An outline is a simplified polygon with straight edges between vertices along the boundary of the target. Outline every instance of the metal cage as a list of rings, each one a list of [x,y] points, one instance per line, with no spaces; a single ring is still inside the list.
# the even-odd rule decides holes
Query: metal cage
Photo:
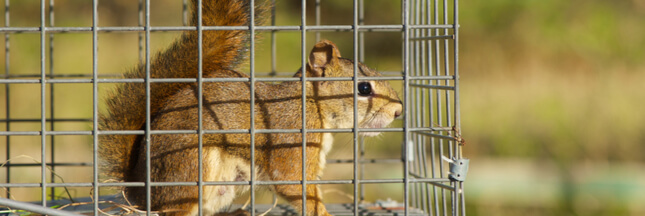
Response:
[[[113,203],[124,202],[116,195],[106,195],[107,188],[117,186],[151,186],[150,181],[142,184],[101,181],[97,155],[98,136],[107,132],[98,130],[98,116],[102,100],[99,85],[124,82],[140,82],[148,84],[156,79],[126,80],[119,78],[118,71],[99,72],[101,59],[110,57],[99,55],[99,36],[126,32],[138,35],[139,61],[146,62],[151,58],[151,35],[165,32],[193,30],[204,31],[214,27],[187,27],[187,0],[177,3],[177,8],[182,8],[181,17],[183,25],[171,26],[151,25],[150,8],[155,2],[148,0],[138,0],[138,26],[99,26],[99,0],[83,3],[91,13],[89,26],[56,26],[54,21],[59,7],[54,0],[28,1],[16,1],[4,0],[4,25],[0,30],[4,37],[4,71],[1,75],[0,120],[2,127],[0,145],[4,152],[0,158],[0,186],[4,198],[0,198],[0,214],[19,214],[23,211],[54,215],[83,213],[97,215],[107,212],[120,213]],[[249,32],[268,35],[265,40],[270,48],[270,70],[255,72],[256,45],[251,42],[249,71],[252,76],[248,82],[270,81],[275,82],[295,79],[282,77],[276,66],[277,40],[285,32],[299,33],[300,55],[302,65],[306,64],[308,41],[318,40],[328,32],[343,32],[351,36],[353,50],[351,58],[363,61],[369,54],[365,54],[365,42],[372,32],[391,32],[400,38],[401,68],[384,72],[384,79],[400,83],[402,87],[401,97],[404,103],[404,114],[398,126],[379,130],[402,135],[400,141],[389,144],[399,146],[402,154],[393,154],[386,158],[371,158],[366,152],[370,148],[358,134],[360,129],[342,129],[326,132],[351,134],[351,158],[328,158],[328,164],[344,164],[352,170],[350,177],[315,181],[288,182],[288,183],[334,185],[345,186],[344,194],[354,198],[349,202],[328,204],[329,212],[336,215],[466,215],[463,185],[468,163],[461,154],[462,142],[460,130],[458,54],[458,0],[400,0],[400,9],[382,8],[379,13],[400,13],[400,24],[365,24],[365,4],[372,4],[363,0],[345,1],[353,10],[351,23],[343,25],[323,25],[321,9],[325,7],[326,1],[302,1],[300,3],[300,25],[277,25],[274,18],[269,26],[248,26]],[[85,35],[91,42],[91,50],[84,50],[90,56],[87,71],[60,71],[56,69],[58,45],[57,39],[67,35]],[[75,116],[60,115],[58,111],[69,107],[58,102],[68,97],[55,93],[63,88],[76,88],[80,85],[78,93],[86,95],[77,101],[65,102],[74,106],[82,106],[87,111]],[[256,198],[253,188],[260,185],[282,183],[253,181],[235,183],[252,186],[248,210],[255,215],[271,208],[270,204]],[[26,7],[39,12],[33,26],[13,26],[9,19]],[[399,173],[394,177],[375,177],[369,175],[368,166],[394,168],[380,171]],[[68,145],[70,139],[78,139],[86,143],[84,155],[60,154],[82,146]],[[398,186],[398,195],[374,192],[372,185]],[[269,212],[275,215],[293,215],[296,211],[285,205],[280,205]],[[12,46],[13,42],[24,36],[38,42],[32,47]],[[79,181],[66,179],[65,173],[81,173],[92,177]],[[33,52],[39,59],[16,59],[17,52]],[[14,198],[19,193],[39,193],[37,198]],[[198,186],[223,184],[199,181],[191,184]],[[148,130],[121,133],[151,134]],[[33,70],[23,69],[22,64],[34,65]],[[73,196],[68,188],[81,188]],[[32,114],[23,114],[22,110],[37,110]],[[249,129],[246,133],[270,133]],[[81,49],[68,45],[60,49]],[[199,78],[193,80],[201,83],[209,81]],[[218,131],[192,131],[200,134]],[[75,200],[62,199],[60,194],[64,195]],[[307,24],[308,17],[313,20],[314,24]],[[366,199],[366,193],[377,194]],[[132,65],[117,63],[126,68]]]

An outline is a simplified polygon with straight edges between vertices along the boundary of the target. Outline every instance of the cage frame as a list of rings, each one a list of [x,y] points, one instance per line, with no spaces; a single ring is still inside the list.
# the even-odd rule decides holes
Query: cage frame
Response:
[[[0,84],[5,85],[6,101],[6,119],[0,119],[6,126],[7,131],[0,131],[0,136],[6,136],[6,159],[10,158],[10,136],[41,136],[41,159],[39,164],[18,164],[6,162],[6,183],[0,183],[0,187],[41,187],[41,208],[29,207],[34,212],[45,211],[48,201],[47,190],[51,190],[52,198],[55,187],[92,187],[96,192],[101,187],[128,186],[143,186],[148,189],[146,195],[148,202],[146,211],[150,212],[150,187],[169,185],[194,185],[200,188],[199,206],[202,206],[202,187],[213,185],[250,185],[251,215],[255,214],[255,186],[270,184],[354,184],[354,204],[358,207],[364,196],[364,185],[375,183],[402,183],[404,187],[403,215],[409,215],[411,206],[419,207],[425,205],[424,209],[428,215],[447,215],[447,209],[451,215],[465,215],[465,200],[463,182],[450,179],[441,159],[434,158],[434,146],[448,146],[448,158],[462,159],[459,105],[458,40],[458,0],[443,0],[443,23],[439,23],[439,0],[401,0],[402,23],[393,25],[364,25],[363,0],[353,0],[353,21],[351,25],[321,25],[320,0],[315,1],[315,25],[307,25],[307,0],[301,0],[301,25],[285,26],[275,26],[275,18],[270,26],[258,26],[252,21],[249,26],[202,26],[201,22],[196,26],[187,26],[187,0],[183,0],[183,26],[151,26],[150,21],[150,0],[139,0],[139,26],[99,27],[98,22],[98,0],[92,0],[92,27],[56,27],[54,21],[54,0],[40,0],[40,27],[11,27],[9,22],[10,12],[10,0],[5,0],[5,24],[0,30],[5,35],[5,72]],[[151,134],[199,134],[199,165],[203,164],[201,153],[203,134],[218,133],[248,133],[252,136],[259,133],[303,133],[303,146],[308,132],[353,133],[353,180],[306,180],[303,166],[303,181],[257,181],[252,171],[250,181],[240,182],[204,182],[200,173],[199,181],[171,183],[151,182],[149,178],[144,183],[113,183],[101,182],[99,178],[98,137],[102,135],[143,135],[149,140]],[[256,129],[252,126],[247,130],[204,130],[202,124],[202,85],[206,82],[249,82],[253,93],[254,82],[300,81],[304,85],[306,81],[340,80],[353,81],[355,88],[360,80],[401,80],[404,84],[404,126],[400,128],[362,129],[357,128],[357,92],[354,93],[354,129],[306,129],[304,116],[302,130],[267,129]],[[275,39],[277,31],[295,31],[301,33],[301,65],[307,65],[307,32],[316,32],[316,41],[320,40],[320,32],[333,31],[353,32],[353,60],[364,61],[364,31],[402,32],[403,45],[403,69],[400,76],[358,78],[356,63],[354,70],[354,78],[293,78],[257,78],[254,66],[256,32],[271,32],[272,73],[276,73],[275,52]],[[199,91],[199,130],[154,131],[150,129],[149,97],[147,103],[146,129],[136,131],[98,131],[99,100],[98,89],[99,83],[122,83],[126,82],[145,83],[148,96],[151,82],[197,82]],[[247,30],[251,33],[249,54],[250,78],[226,79],[201,77],[201,68],[197,78],[150,78],[150,36],[153,31],[197,31],[201,38],[202,32],[211,30]],[[117,31],[139,32],[140,59],[146,62],[146,77],[142,79],[127,79],[98,76],[98,34]],[[358,132],[403,132],[404,138],[402,161],[405,176],[401,179],[363,179],[362,172],[364,146]],[[54,74],[53,47],[55,35],[70,32],[92,32],[92,74],[62,75]],[[92,85],[92,119],[62,119],[54,117],[54,105],[47,107],[47,92],[54,92],[54,85],[58,83],[88,83]],[[21,33],[34,33],[40,35],[40,73],[31,75],[15,75],[10,73],[10,35]],[[93,161],[89,163],[56,163],[54,156],[54,140],[47,141],[47,137],[58,135],[88,135],[93,137]],[[10,113],[10,84],[40,84],[41,119],[12,119]],[[93,166],[93,181],[81,183],[54,183],[54,173],[47,174],[48,167],[54,169],[59,166]],[[41,183],[11,183],[11,168],[23,166],[41,167]],[[91,131],[56,131],[54,125],[58,121],[91,122],[93,126]],[[409,163],[409,157],[427,158],[426,145],[431,145],[432,177],[420,173],[428,161]],[[10,125],[19,122],[41,122],[41,131],[10,131]],[[422,107],[427,103],[431,104],[433,89],[438,113],[424,111]],[[99,214],[99,193],[93,193],[93,214]],[[445,111],[447,124],[443,126],[425,126],[436,123],[431,116],[436,115],[440,124],[444,121],[440,109]],[[415,115],[428,115],[430,122],[421,122],[410,117]],[[306,95],[302,87],[303,114],[305,110]],[[429,193],[428,186],[433,188],[433,196],[419,194]],[[201,41],[198,46],[201,65],[202,50]],[[429,207],[431,198],[436,201],[434,207]],[[353,215],[363,214],[354,208]],[[254,154],[253,137],[250,154]],[[440,171],[434,170],[437,160]],[[303,165],[306,158],[305,151],[303,151]],[[48,99],[54,102],[54,93]],[[1,199],[0,205],[9,205]],[[249,100],[254,101],[254,93]],[[432,7],[434,16],[430,17]],[[252,20],[254,11],[250,10]],[[439,155],[447,150],[441,149]],[[443,106],[440,98],[445,99]],[[429,141],[422,137],[431,137]],[[252,111],[254,103],[250,103]],[[48,146],[51,151],[46,153]],[[449,11],[450,4],[453,10]]]

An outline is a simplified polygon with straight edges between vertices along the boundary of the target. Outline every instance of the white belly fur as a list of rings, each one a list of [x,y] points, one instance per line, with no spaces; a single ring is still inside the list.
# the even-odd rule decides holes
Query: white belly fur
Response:
[[[323,135],[321,145],[322,143],[322,148],[319,157],[319,170],[318,177],[322,176],[322,172],[326,165],[326,157],[330,150],[331,150],[333,143],[333,137],[331,133],[324,133]]]
[[[207,148],[204,155],[204,169],[211,171],[205,172],[204,181],[248,181],[250,178],[250,167],[247,160],[231,156],[217,148]],[[220,186],[204,186],[203,195],[203,211],[204,215],[211,215],[220,212],[232,203],[235,197],[244,192],[249,190],[249,186],[218,185]],[[322,139],[322,148],[319,157],[319,171],[318,176],[321,176],[326,164],[326,156],[332,148],[333,141],[333,137],[331,133],[324,133]],[[195,205],[189,215],[198,215],[198,205]],[[257,166],[255,170],[258,177],[257,172]]]

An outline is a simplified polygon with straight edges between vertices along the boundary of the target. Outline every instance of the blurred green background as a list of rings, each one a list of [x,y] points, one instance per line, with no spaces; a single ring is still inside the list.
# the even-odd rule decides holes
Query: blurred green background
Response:
[[[468,203],[473,208],[469,213],[480,215],[645,215],[645,156],[644,113],[645,99],[645,0],[611,1],[594,0],[554,1],[522,1],[494,0],[490,1],[461,1],[461,40],[462,108],[463,130],[468,143],[464,153],[472,158],[471,174],[467,183]]]
[[[465,185],[468,215],[645,215],[645,113],[645,0],[569,0],[492,0],[487,1],[460,1],[459,22],[462,132],[466,141],[463,154],[471,159],[470,172]],[[47,70],[53,69],[56,74],[90,74],[92,70],[92,35],[87,33],[55,34],[54,59],[47,61]],[[134,32],[122,33],[101,33],[99,39],[99,74],[118,74],[138,62],[138,34]],[[92,118],[91,84],[56,84],[54,109],[46,112],[58,118]],[[380,70],[396,71],[401,69],[401,44],[400,33],[374,33],[366,33],[366,63]],[[4,85],[0,90],[0,115],[5,118],[6,102],[10,102],[11,118],[40,118],[40,84],[11,84],[8,93]],[[28,33],[10,34],[10,74],[38,74],[40,70],[40,35]],[[137,1],[125,0],[99,1],[99,26],[137,26]],[[55,0],[55,26],[91,26],[91,5],[90,1]],[[81,152],[90,152],[91,136],[56,136],[53,140],[60,150],[55,149],[56,159],[68,162],[91,162],[91,155],[61,149],[77,149]],[[300,52],[299,32],[279,33],[278,71],[293,72],[299,66]],[[400,1],[374,0],[366,2],[366,24],[400,24]],[[181,0],[154,0],[151,8],[152,26],[181,26]],[[40,26],[39,0],[12,0],[9,26]],[[344,0],[323,0],[323,24],[351,24],[352,3]],[[39,161],[40,136],[11,136],[13,163],[34,161],[18,155],[27,155]],[[299,25],[299,0],[278,1],[277,25]],[[352,33],[323,33],[322,37],[332,39],[340,46],[343,56],[352,57]],[[256,69],[269,71],[270,54],[269,38],[265,33],[258,48]],[[152,50],[160,50],[172,41],[179,32],[155,32],[151,37]],[[39,181],[39,168],[25,168],[23,173],[12,176],[12,182]],[[90,130],[91,122],[81,123],[56,123],[54,130]],[[38,121],[10,125],[11,131],[37,131],[41,129]],[[73,176],[79,173],[91,173],[91,168],[58,168],[60,176]],[[31,196],[26,190],[13,193],[19,199],[39,199],[38,190]],[[66,178],[65,182],[88,182],[92,177],[84,175]],[[376,155],[384,155],[401,147],[381,145]],[[77,196],[87,196],[87,189],[73,191]],[[340,147],[338,155],[347,155],[348,147]],[[102,94],[111,88],[110,84],[100,85]],[[48,91],[46,100],[49,106],[52,93]],[[0,141],[0,148],[5,149],[5,138]],[[313,34],[308,36],[310,46],[313,42]],[[0,175],[3,179],[6,174],[3,168]],[[314,14],[311,4],[308,13]]]

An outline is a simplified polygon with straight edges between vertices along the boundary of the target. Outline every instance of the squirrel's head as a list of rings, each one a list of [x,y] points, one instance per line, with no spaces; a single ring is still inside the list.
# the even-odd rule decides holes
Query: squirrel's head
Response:
[[[384,128],[402,113],[402,104],[396,92],[392,89],[387,81],[371,80],[366,80],[362,79],[358,81],[357,87],[355,90],[353,81],[316,81],[312,82],[313,93],[317,99],[317,102],[321,108],[321,114],[324,128],[352,128],[354,124],[353,118],[354,92],[356,89],[357,95],[358,124],[359,128]],[[341,58],[339,50],[334,43],[326,40],[322,40],[315,45],[310,53],[306,69],[306,73],[308,77],[354,77],[354,66],[355,62],[349,59]],[[357,61],[358,67],[357,73],[359,77],[380,77],[381,75],[376,71]],[[376,136],[380,132],[365,132],[360,135],[369,136]]]

